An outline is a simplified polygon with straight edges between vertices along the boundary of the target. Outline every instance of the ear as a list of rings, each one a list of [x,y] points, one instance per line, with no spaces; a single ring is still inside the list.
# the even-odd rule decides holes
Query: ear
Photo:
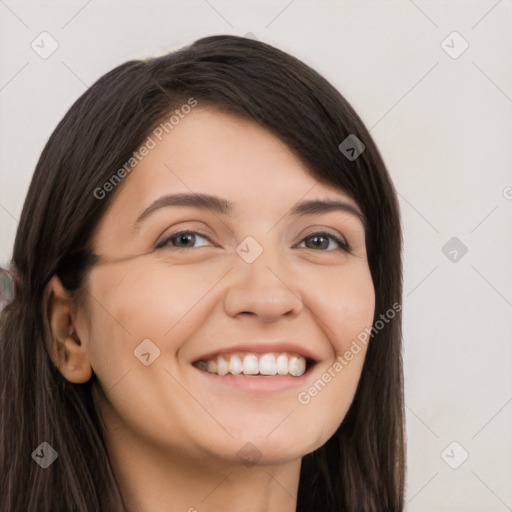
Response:
[[[48,351],[53,362],[65,378],[72,383],[85,383],[92,377],[92,369],[83,345],[80,340],[73,321],[74,303],[69,293],[64,287],[57,276],[53,276],[45,288],[43,299],[43,310]]]

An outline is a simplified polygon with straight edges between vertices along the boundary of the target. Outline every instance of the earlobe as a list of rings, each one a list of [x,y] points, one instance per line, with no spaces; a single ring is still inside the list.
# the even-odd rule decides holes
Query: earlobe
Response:
[[[65,378],[72,383],[85,383],[92,377],[92,369],[85,348],[75,328],[72,317],[73,307],[73,301],[69,293],[63,286],[58,276],[53,276],[45,288],[43,299],[43,312],[47,345],[48,351],[53,362]]]

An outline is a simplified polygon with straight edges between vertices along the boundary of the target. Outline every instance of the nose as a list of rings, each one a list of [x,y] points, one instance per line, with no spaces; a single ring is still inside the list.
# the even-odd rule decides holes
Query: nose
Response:
[[[277,250],[271,253],[270,249],[265,249],[261,255],[252,263],[248,263],[237,256],[235,267],[229,274],[228,290],[225,295],[224,308],[227,314],[233,317],[241,315],[250,315],[258,318],[263,322],[267,323],[275,321],[284,316],[292,318],[300,314],[304,307],[303,301],[299,291],[297,276],[293,276],[290,270],[286,268],[286,263],[283,256]]]

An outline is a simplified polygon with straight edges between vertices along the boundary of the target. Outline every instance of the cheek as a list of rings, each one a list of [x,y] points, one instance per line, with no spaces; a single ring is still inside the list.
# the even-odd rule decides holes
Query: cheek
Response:
[[[134,351],[145,339],[149,339],[159,348],[171,354],[179,347],[180,339],[190,330],[197,327],[197,320],[194,316],[194,310],[223,275],[222,271],[212,273],[212,267],[200,264],[187,266],[183,265],[170,266],[159,262],[131,267],[129,272],[113,265],[108,268],[98,268],[90,279],[90,298],[89,303],[91,332],[89,338],[88,352],[92,363],[96,363],[96,368],[119,367],[123,360],[131,364],[134,360]]]
[[[351,342],[367,328],[371,327],[373,321],[375,308],[375,293],[370,271],[367,265],[361,261],[357,264],[341,268],[334,272],[326,273],[323,277],[319,274],[309,285],[318,292],[311,296],[308,304],[319,320],[317,324],[323,329],[325,335],[329,340],[335,354],[342,354],[349,349]]]
[[[126,269],[98,268],[90,278],[89,322],[90,326],[87,351],[94,373],[107,400],[116,412],[110,417],[110,407],[104,409],[109,421],[127,423],[135,430],[144,435],[150,434],[163,443],[168,443],[170,430],[177,439],[184,439],[192,426],[186,421],[190,416],[202,417],[204,412],[177,383],[184,379],[177,361],[180,347],[201,324],[204,314],[205,297],[226,272],[224,268],[218,271],[207,265],[177,265],[173,267],[159,262],[132,265],[128,273]],[[149,352],[151,360],[150,365],[145,365],[143,354]],[[162,415],[163,410],[173,411]],[[148,422],[151,417],[151,428]]]
[[[322,279],[321,275],[317,275],[317,280],[308,284],[318,292],[309,296],[308,306],[316,319],[315,325],[322,330],[325,337],[330,343],[331,357],[320,363],[317,368],[315,378],[297,394],[300,414],[315,418],[314,424],[305,421],[305,437],[314,440],[309,447],[310,452],[325,443],[341,424],[353,400],[360,378],[366,354],[368,338],[366,333],[372,326],[375,307],[375,293],[369,267],[362,265],[341,268]],[[318,429],[317,425],[322,425],[322,430]]]

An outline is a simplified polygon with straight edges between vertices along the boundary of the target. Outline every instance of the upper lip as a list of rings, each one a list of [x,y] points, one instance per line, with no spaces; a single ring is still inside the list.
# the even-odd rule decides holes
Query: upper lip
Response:
[[[194,362],[205,360],[213,359],[217,356],[230,353],[243,352],[258,354],[277,352],[285,352],[297,354],[316,363],[320,359],[311,350],[301,345],[291,342],[275,342],[264,340],[233,345],[222,348],[216,349],[202,355],[194,360]]]

